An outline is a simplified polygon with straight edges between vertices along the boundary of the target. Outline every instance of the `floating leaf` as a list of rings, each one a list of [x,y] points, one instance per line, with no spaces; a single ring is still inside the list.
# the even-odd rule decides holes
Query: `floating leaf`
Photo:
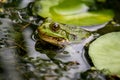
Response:
[[[60,0],[37,0],[34,2],[33,9],[32,7],[33,14],[35,14],[39,15],[43,17],[50,17],[51,15],[50,11],[49,13],[50,8],[56,5],[58,5],[59,1]]]
[[[97,39],[92,43],[90,45],[89,50],[89,54],[92,60],[92,61],[96,68],[101,69],[106,69],[110,71],[112,75],[113,74],[120,75],[120,32],[113,32],[106,34],[102,36]]]
[[[81,26],[91,26],[101,24],[103,24],[111,20],[112,20],[113,16],[113,13],[109,10],[103,10],[101,11],[92,12],[88,12],[72,15],[65,15],[67,16],[59,15],[57,14],[52,16],[53,20],[61,23],[74,25]]]
[[[52,18],[53,20],[61,23],[73,25],[80,26],[91,26],[96,25],[103,24],[111,20],[114,16],[113,11],[111,10],[106,9],[102,10],[96,10],[88,11],[92,8],[89,6],[94,6],[95,8],[95,5],[94,0],[88,1],[90,0],[37,0],[34,5],[33,8],[33,13],[45,18],[48,17]]]

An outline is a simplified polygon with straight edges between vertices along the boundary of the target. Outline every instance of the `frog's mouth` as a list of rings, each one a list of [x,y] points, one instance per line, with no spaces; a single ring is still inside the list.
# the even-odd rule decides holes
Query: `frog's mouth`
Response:
[[[43,34],[39,34],[39,37],[43,40],[57,46],[62,47],[67,46],[65,45],[69,44],[69,40],[62,37],[48,36],[50,35]]]

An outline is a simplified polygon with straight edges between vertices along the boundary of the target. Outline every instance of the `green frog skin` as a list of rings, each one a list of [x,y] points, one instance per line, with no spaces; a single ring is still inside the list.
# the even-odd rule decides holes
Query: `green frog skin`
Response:
[[[86,31],[77,26],[67,25],[55,22],[50,19],[47,18],[38,28],[38,30],[37,28],[38,34],[40,38],[41,40],[42,38],[42,40],[54,45],[61,47],[68,45],[68,44],[82,42],[80,41],[88,37],[89,33],[89,32]]]

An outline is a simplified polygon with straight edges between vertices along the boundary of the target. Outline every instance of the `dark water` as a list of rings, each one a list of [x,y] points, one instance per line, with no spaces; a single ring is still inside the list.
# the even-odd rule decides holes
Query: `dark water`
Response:
[[[94,71],[92,72],[90,71],[87,72],[87,70],[90,70],[91,67],[88,55],[86,53],[85,45],[93,40],[98,36],[103,34],[100,33],[106,33],[114,31],[119,31],[119,24],[111,24],[113,25],[118,26],[108,31],[106,26],[105,29],[109,32],[107,32],[102,29],[98,30],[99,35],[97,34],[92,35],[87,39],[78,44],[71,44],[64,48],[59,48],[55,46],[45,43],[40,42],[36,40],[35,40],[33,35],[37,27],[40,23],[41,18],[37,16],[37,17],[30,14],[26,14],[26,11],[30,9],[31,6],[28,3],[32,2],[34,0],[11,0],[6,3],[0,3],[4,10],[6,7],[6,11],[0,13],[0,80],[91,80],[86,78],[83,76],[89,77],[86,75],[95,75],[95,72],[98,72],[97,74],[100,76],[92,80],[106,80],[105,77],[107,77],[98,71]],[[91,27],[93,28],[84,27],[84,29],[88,29],[92,31],[93,31],[97,30],[95,26]],[[103,26],[103,25],[107,25],[108,23],[102,25],[98,25],[97,28],[99,28]],[[118,23],[120,21],[116,19]]]

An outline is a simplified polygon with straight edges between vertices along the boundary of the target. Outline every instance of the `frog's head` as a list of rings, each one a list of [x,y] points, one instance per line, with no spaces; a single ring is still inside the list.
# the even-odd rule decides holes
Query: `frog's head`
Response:
[[[50,21],[47,20],[41,24],[38,28],[37,31],[38,29],[38,34],[41,39],[54,45],[56,45],[62,47],[69,43],[69,41],[67,37],[67,34],[66,30],[65,30],[61,27],[67,27],[64,25],[59,23],[53,22],[49,20]]]

